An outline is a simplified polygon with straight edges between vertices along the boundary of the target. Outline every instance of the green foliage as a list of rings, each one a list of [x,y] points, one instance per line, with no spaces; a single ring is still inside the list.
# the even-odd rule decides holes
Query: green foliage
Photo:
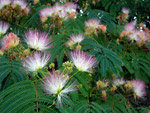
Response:
[[[22,67],[21,62],[22,61],[11,60],[7,58],[4,56],[0,58],[0,72],[1,70],[0,78],[0,84],[2,84],[1,90],[2,89],[9,86],[10,85],[14,83],[19,81],[26,80],[26,77],[25,72]]]
[[[65,106],[62,108],[60,108],[60,111],[63,113],[67,113],[71,112],[76,113],[84,113],[82,112],[87,113],[138,113],[138,112],[139,109],[142,110],[142,108],[139,108],[138,110],[134,109],[132,106],[128,106],[126,103],[126,99],[120,95],[115,95],[114,96],[110,96],[109,95],[108,100],[110,100],[103,103],[101,100],[100,102],[100,98],[96,101],[98,102],[89,102],[86,100],[80,100],[75,102],[73,106],[67,107],[69,106]]]
[[[148,84],[150,77],[150,69],[149,64],[150,66],[150,61],[149,57],[150,55],[149,53],[141,52],[142,53],[138,53],[137,55],[130,54],[132,53],[127,53],[126,58],[122,59],[124,60],[125,67],[128,69],[130,73],[135,75],[135,78],[143,80],[147,82]]]
[[[105,10],[105,11],[109,12],[112,16],[117,17],[118,13],[120,13],[122,8],[125,7],[125,8],[129,8],[130,10],[130,17],[132,21],[134,17],[138,17],[137,18],[138,23],[143,22],[148,26],[150,25],[148,19],[149,21],[149,17],[147,16],[150,10],[149,5],[150,7],[150,1],[148,0],[134,0],[136,1],[130,0],[102,0],[102,3],[101,3],[103,7]],[[117,2],[117,6],[116,4]]]
[[[0,109],[1,113],[14,113],[12,112],[20,113],[18,112],[32,113],[36,111],[36,112],[40,111],[41,112],[48,112],[55,113],[57,112],[53,109],[46,106],[50,106],[53,102],[53,100],[54,98],[44,94],[39,83],[36,81],[33,82],[29,80],[24,80],[26,81],[19,82],[9,87],[1,92],[0,97]]]
[[[22,52],[20,47],[17,56],[13,56],[9,55],[9,52],[14,52],[7,50],[0,57],[0,113],[32,113],[36,112],[43,113],[110,113],[144,113],[148,112],[148,108],[150,105],[149,95],[143,99],[140,98],[135,99],[133,95],[128,95],[134,92],[129,89],[129,94],[124,92],[121,87],[115,86],[119,88],[112,92],[113,85],[112,74],[115,74],[117,78],[124,75],[125,80],[131,80],[140,79],[147,83],[150,83],[150,48],[149,44],[139,47],[135,43],[131,43],[125,39],[124,41],[118,37],[124,28],[117,19],[123,7],[130,8],[131,12],[129,15],[129,23],[136,16],[138,23],[143,22],[148,26],[149,22],[150,3],[149,0],[111,0],[89,0],[78,0],[77,4],[79,5],[77,9],[79,12],[74,19],[70,19],[63,21],[54,21],[49,20],[44,23],[41,22],[39,13],[42,9],[53,6],[57,0],[56,1],[48,0],[49,1],[41,0],[35,5],[32,0],[27,0],[30,11],[29,15],[22,18],[14,22],[10,21],[10,28],[7,32],[12,32],[20,37],[20,44],[24,47]],[[72,92],[62,97],[62,106],[58,106],[56,101],[57,95],[45,94],[42,84],[44,77],[48,75],[52,70],[51,69],[64,72],[63,63],[70,60],[70,52],[76,49],[77,43],[73,48],[69,48],[66,44],[72,34],[80,34],[78,33],[85,34],[85,39],[80,43],[81,51],[88,52],[89,55],[93,55],[97,60],[96,66],[92,68],[90,72],[79,72],[74,65],[73,69],[68,74],[69,83],[75,82],[77,87],[77,91]],[[45,67],[37,72],[29,73],[22,65],[22,61],[30,55],[32,55],[36,50],[29,48],[23,38],[26,32],[31,29],[37,29],[38,31],[47,32],[51,39],[51,43],[52,47],[42,52],[50,53],[51,55],[50,59]],[[85,21],[94,18],[98,19],[102,22],[100,24],[106,25],[107,29],[107,33],[97,33],[97,35],[93,35],[87,36],[85,33]],[[29,49],[31,53],[17,61],[20,52],[25,53],[24,49]],[[98,87],[97,81],[109,82],[106,87]],[[102,91],[106,91],[106,100],[103,99]],[[48,67],[49,63],[53,63],[53,69]],[[96,32],[101,30],[97,28]],[[122,85],[124,89],[127,86]],[[75,1],[73,0],[65,0],[68,1]],[[17,47],[15,52],[19,49]],[[140,103],[140,99],[143,101]],[[142,104],[146,102],[146,105]],[[96,4],[92,3],[95,1]]]
[[[122,69],[121,67],[122,63],[121,59],[118,57],[116,53],[112,51],[107,48],[106,48],[96,41],[97,40],[91,39],[85,39],[83,42],[84,46],[85,45],[83,49],[85,50],[89,50],[89,53],[93,55],[97,58],[98,66],[100,66],[101,70],[100,71],[103,77],[106,77],[106,73],[107,75],[106,71],[110,70],[117,76],[119,76],[119,71],[123,70]]]

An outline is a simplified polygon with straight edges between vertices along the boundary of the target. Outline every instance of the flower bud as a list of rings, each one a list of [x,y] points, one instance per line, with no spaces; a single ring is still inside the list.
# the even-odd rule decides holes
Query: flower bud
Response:
[[[60,70],[57,70],[54,72],[59,73],[60,73]]]
[[[44,70],[47,71],[48,69],[48,67],[44,67]]]
[[[55,64],[53,63],[52,62],[49,66],[50,69],[54,69],[55,68]]]
[[[79,43],[76,47],[76,50],[81,50],[82,47]]]
[[[144,23],[140,23],[139,26],[143,28],[145,28],[145,27]]]
[[[128,83],[124,85],[126,86],[125,87],[127,91],[128,91],[132,89],[132,83]]]
[[[3,56],[3,52],[4,53],[1,49],[0,51],[0,56]]]
[[[96,82],[97,88],[98,89],[104,88],[103,87],[103,82],[99,80],[99,81]]]
[[[107,99],[107,94],[105,90],[102,90],[102,100],[105,102]]]
[[[100,25],[100,29],[101,29],[103,33],[106,33],[106,29],[107,29],[105,25]]]
[[[33,76],[37,76],[38,75],[37,72],[33,72]]]
[[[128,34],[127,33],[126,31],[122,31],[121,35],[120,33],[120,37],[121,39]]]
[[[117,88],[115,85],[114,85],[111,86],[113,87],[109,90],[112,92],[113,92],[118,89]]]
[[[33,3],[34,5],[38,3],[40,1],[38,0],[34,0]]]

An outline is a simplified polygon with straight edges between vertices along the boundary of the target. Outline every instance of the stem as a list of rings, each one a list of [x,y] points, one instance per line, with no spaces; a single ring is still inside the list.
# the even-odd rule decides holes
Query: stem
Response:
[[[38,110],[38,104],[39,106],[38,99],[38,95],[37,88],[35,83],[37,82],[35,81],[34,80],[33,84],[35,91],[36,103],[36,112],[40,112]]]
[[[64,88],[65,90],[65,88],[69,83],[71,79],[72,78],[80,71],[78,71],[72,75],[68,80],[68,81],[65,85],[61,90],[61,92]]]
[[[27,72],[26,71],[26,77],[28,81],[29,79],[29,77]]]
[[[108,48],[112,41],[112,39],[111,39],[107,46],[107,48]]]
[[[12,59],[10,55],[10,51],[8,51],[9,61],[9,67],[11,71],[10,73],[12,73],[13,68],[12,70],[13,67],[12,66]]]
[[[125,91],[121,85],[119,86],[124,93],[125,93]]]
[[[78,73],[80,71],[78,71],[72,75],[69,79],[68,81]]]

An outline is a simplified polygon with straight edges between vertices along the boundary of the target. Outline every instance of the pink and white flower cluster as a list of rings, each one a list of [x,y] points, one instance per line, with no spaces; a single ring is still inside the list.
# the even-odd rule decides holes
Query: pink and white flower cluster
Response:
[[[84,33],[88,35],[92,34],[96,34],[96,36],[99,30],[100,30],[104,33],[106,33],[106,26],[101,24],[99,19],[93,18],[95,19],[90,19],[86,21],[85,22],[85,32],[87,33]]]
[[[0,36],[1,36],[6,33],[9,27],[9,23],[4,22],[0,21]]]
[[[78,50],[74,51],[72,51],[71,54],[71,59],[73,63],[79,71],[86,72],[90,72],[91,70],[90,69],[94,67],[96,63],[97,60],[96,59],[94,56],[88,55],[89,54],[82,51]]]
[[[0,0],[0,10],[4,7],[12,3],[12,0]]]
[[[140,80],[136,80],[126,81],[122,78],[119,79],[115,79],[113,80],[113,84],[116,86],[125,85],[127,89],[128,90],[132,90],[134,94],[134,96],[136,96],[142,98],[146,95],[146,88],[145,90],[146,86],[144,82]]]
[[[9,34],[4,36],[1,43],[2,43],[1,46],[2,46],[1,50],[3,51],[16,47],[19,43],[20,39],[21,38],[17,37],[18,36],[13,33],[9,33]]]
[[[136,22],[132,22],[124,26],[125,30],[121,32],[123,33],[120,34],[120,38],[124,37],[125,36],[129,37],[128,38],[131,42],[136,41],[137,45],[140,46],[141,46],[147,42],[150,38],[144,30],[140,30],[136,29]]]
[[[38,51],[34,52],[33,56],[30,56],[24,59],[23,63],[23,67],[26,68],[27,71],[31,72],[35,72],[41,69],[46,66],[49,60],[51,55],[49,54],[44,54],[43,56],[42,52],[36,52]]]
[[[130,13],[130,9],[126,8],[122,8],[122,10],[121,11],[125,14],[129,14]]]
[[[29,12],[29,6],[28,8],[27,4],[25,0],[0,0],[0,10],[4,7],[11,4],[13,6],[11,7],[21,6],[19,7],[27,13]]]
[[[58,4],[60,3],[56,3],[54,6],[42,9],[40,12],[40,17],[42,22],[45,22],[48,18],[49,17],[50,17],[55,20],[55,19],[59,17],[60,19],[65,20],[69,19],[70,18],[75,18],[77,13],[76,11],[77,5],[71,2],[67,2],[63,5]]]
[[[62,105],[62,99],[63,97],[68,98],[67,94],[70,92],[75,91],[77,90],[75,82],[72,83],[67,80],[69,80],[67,76],[68,75],[63,76],[63,73],[59,73],[54,71],[50,73],[51,74],[46,77],[45,78],[45,79],[42,85],[44,87],[46,94],[55,95],[57,96],[57,104],[60,105],[58,104]]]
[[[75,44],[78,43],[78,44],[82,42],[83,39],[84,41],[84,35],[82,34],[72,34],[67,42],[67,47],[71,47]]]
[[[51,47],[49,44],[50,44],[51,39],[48,35],[48,34],[43,32],[39,32],[36,30],[30,30],[26,33],[25,34],[25,40],[28,46],[33,49],[42,51],[47,49]]]
[[[145,88],[146,86],[144,82],[139,80],[134,80],[132,81],[131,81],[133,92],[134,92],[136,96],[141,97],[141,98],[145,96],[146,94]]]
[[[122,8],[122,14],[123,12],[122,19],[126,19],[124,20],[128,19],[129,14],[128,16],[129,12],[130,14],[130,9],[126,8]]]

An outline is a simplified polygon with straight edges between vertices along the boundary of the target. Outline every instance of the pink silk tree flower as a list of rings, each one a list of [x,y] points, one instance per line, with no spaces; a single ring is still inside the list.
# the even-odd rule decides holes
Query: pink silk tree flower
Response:
[[[1,36],[6,33],[9,27],[9,23],[0,21],[0,36]]]
[[[133,80],[132,82],[131,80],[132,86],[133,91],[137,97],[143,98],[146,94],[145,88],[146,86],[144,82],[140,80]]]
[[[85,26],[88,27],[95,29],[98,29],[100,26],[100,20],[98,19],[90,19],[86,21],[85,22]]]
[[[138,30],[134,30],[132,34],[128,35],[128,39],[132,41],[133,43],[133,41],[137,41],[139,37],[138,38],[139,31]]]
[[[134,20],[133,22],[131,22],[128,24],[127,24],[124,26],[125,30],[126,31],[128,36],[134,33],[136,29],[136,25],[135,27],[136,23]]]
[[[40,33],[36,30],[29,30],[25,35],[25,40],[28,46],[33,49],[41,51],[45,50],[51,47],[49,44],[51,40],[49,39],[51,38],[49,38],[47,33],[41,32]]]
[[[69,16],[71,18],[75,18],[76,17],[76,13],[77,5],[71,2],[67,2],[64,4],[65,10]]]
[[[79,71],[86,72],[90,72],[90,69],[95,65],[97,60],[96,59],[94,56],[89,55],[86,53],[82,51],[78,50],[74,51],[72,51],[71,54],[71,59],[73,63]]]
[[[2,42],[2,50],[1,48],[2,51],[7,50],[8,50],[15,47],[19,44],[20,39],[21,38],[17,37],[18,36],[13,33],[9,33],[9,34],[3,37]]]
[[[45,8],[40,11],[40,18],[42,22],[44,22],[49,18],[47,17],[51,17],[54,13],[54,8],[50,7],[52,8]]]
[[[77,10],[76,12],[77,5],[71,2],[67,2],[63,5],[59,4],[60,3],[55,3],[55,5],[51,7],[42,9],[40,12],[40,18],[42,22],[45,22],[48,18],[49,17],[54,20],[58,19],[59,17],[60,21],[68,20],[67,19],[71,18],[75,18],[76,16]]]
[[[93,34],[98,36],[99,31],[103,31],[101,32],[106,33],[107,26],[106,28],[106,26],[101,24],[99,19],[93,18],[95,19],[90,19],[86,21],[85,22],[85,34],[88,35],[92,35]]]
[[[63,11],[64,10],[64,6],[59,4],[60,3],[56,3],[53,7],[54,11],[54,15],[57,15],[57,13]]]
[[[34,56],[30,56],[25,59],[24,60],[22,64],[23,64],[23,67],[25,67],[27,71],[33,72],[37,71],[41,69],[45,66],[46,66],[50,58],[50,54],[44,54],[43,56],[42,52],[37,52],[37,51],[32,55]]]
[[[9,5],[12,1],[13,0],[0,0],[0,10],[5,6]]]
[[[29,13],[29,9],[25,0],[14,0],[12,3],[12,4],[15,8],[16,6],[20,6],[21,9],[24,10],[24,11],[27,15]]]
[[[130,13],[130,9],[128,8],[122,8],[122,10],[121,11],[125,14],[129,14]]]
[[[42,85],[46,93],[46,94],[55,95],[57,96],[57,103],[58,105],[62,105],[62,99],[63,97],[68,98],[67,94],[70,92],[75,91],[77,90],[76,85],[76,84],[74,81],[73,83],[69,82],[68,76],[67,75],[63,76],[63,73],[60,73],[53,71],[46,77],[45,78],[45,79]]]
[[[84,41],[84,35],[82,34],[72,34],[67,42],[67,47],[71,47],[75,44],[78,43],[78,44],[82,42],[83,39]]]
[[[53,6],[54,11],[53,18],[56,19],[57,15],[60,19],[65,20],[69,19],[68,18],[67,12],[65,10],[66,7],[63,5],[61,5],[57,3]]]
[[[128,14],[130,13],[130,9],[126,8],[122,8],[122,12],[123,12],[122,18],[126,20],[126,18],[127,20],[129,15]]]

